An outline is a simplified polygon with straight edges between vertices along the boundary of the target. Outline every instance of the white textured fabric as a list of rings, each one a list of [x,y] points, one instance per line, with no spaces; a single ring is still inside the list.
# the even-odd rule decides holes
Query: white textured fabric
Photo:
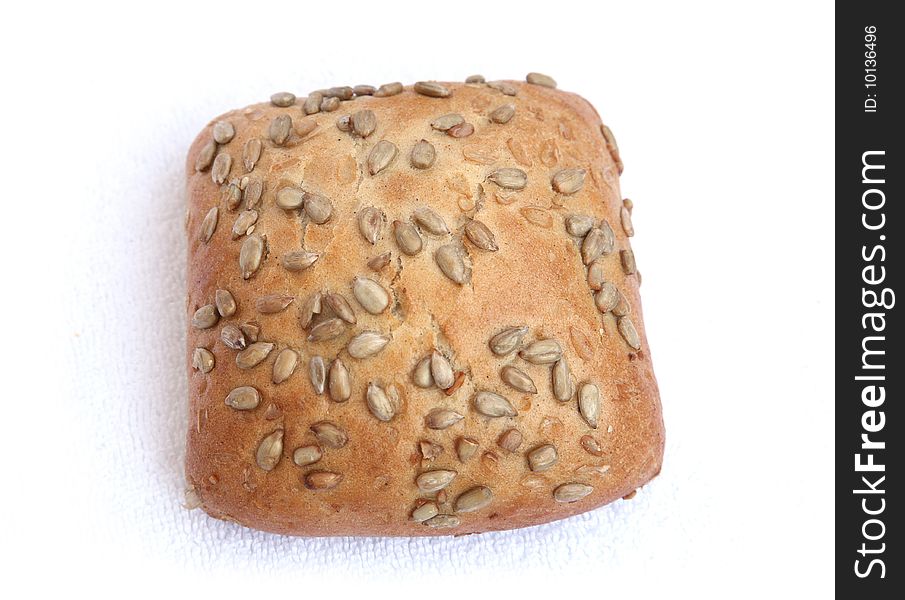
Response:
[[[12,426],[4,437],[4,565],[25,583],[62,590],[83,583],[103,596],[171,592],[255,592],[241,597],[291,597],[380,585],[469,598],[482,593],[556,596],[590,581],[583,597],[694,593],[694,597],[743,597],[777,589],[814,597],[827,596],[832,542],[832,246],[831,185],[822,170],[832,153],[832,15],[811,7],[780,3],[729,19],[725,4],[665,3],[657,12],[629,2],[613,5],[555,2],[556,15],[482,2],[374,9],[367,18],[351,18],[346,4],[298,2],[274,6],[187,3],[138,16],[98,10],[88,19],[82,2],[46,17],[34,14],[35,41],[3,48],[22,93],[5,94],[4,166],[28,159],[6,180],[7,228],[4,281],[4,347],[15,362],[5,362],[5,416]],[[477,70],[490,78],[521,77],[530,69],[552,73],[563,89],[579,91],[593,103],[618,136],[624,160],[623,193],[635,200],[633,245],[643,276],[645,320],[665,410],[667,449],[663,474],[634,498],[564,521],[518,531],[453,538],[297,539],[258,533],[182,509],[184,436],[186,430],[183,160],[192,137],[214,115],[287,88],[300,93],[328,85],[462,78]],[[446,40],[449,33],[489,29],[480,43]],[[784,90],[794,90],[806,112],[790,110]],[[433,40],[435,52],[412,53],[412,46]],[[449,23],[450,9],[467,23]]]

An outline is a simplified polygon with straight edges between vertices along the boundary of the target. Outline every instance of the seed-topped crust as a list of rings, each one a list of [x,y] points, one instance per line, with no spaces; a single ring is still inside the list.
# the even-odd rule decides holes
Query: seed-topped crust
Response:
[[[188,156],[188,357],[190,412],[186,474],[200,505],[212,515],[277,533],[309,535],[456,535],[537,524],[583,512],[631,494],[660,471],[664,430],[638,293],[639,277],[631,249],[633,204],[622,200],[618,175],[622,165],[613,136],[589,104],[577,96],[548,87],[553,81],[533,73],[529,81],[445,83],[328,86],[317,92],[278,93],[256,105],[214,118],[199,135]]]

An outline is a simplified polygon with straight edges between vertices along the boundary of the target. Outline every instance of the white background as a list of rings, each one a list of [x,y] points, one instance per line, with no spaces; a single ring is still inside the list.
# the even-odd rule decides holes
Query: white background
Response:
[[[652,597],[656,592],[697,598],[754,597],[770,592],[819,598],[832,594],[834,278],[833,274],[834,16],[828,3],[576,2],[290,2],[68,4],[5,15],[2,35],[3,203],[3,450],[0,547],[6,588],[93,591],[96,597],[152,594],[298,597],[396,586],[428,597],[504,594],[510,597]],[[634,498],[570,520],[518,532],[426,541],[375,539],[294,539],[255,533],[181,509],[185,390],[184,378],[183,155],[196,132],[213,116],[285,89],[299,93],[332,85],[427,79],[460,80],[476,71],[490,78],[519,78],[532,69],[554,75],[561,87],[590,99],[618,137],[625,163],[622,192],[635,201],[633,245],[642,271],[645,320],[662,394],[668,439],[663,474]]]

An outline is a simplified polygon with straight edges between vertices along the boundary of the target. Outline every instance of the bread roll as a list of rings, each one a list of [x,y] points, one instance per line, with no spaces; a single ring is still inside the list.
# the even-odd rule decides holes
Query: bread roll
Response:
[[[189,426],[186,461],[189,503],[216,517],[261,530],[291,535],[458,535],[534,525],[582,513],[631,494],[660,471],[664,441],[661,409],[641,314],[638,273],[630,246],[632,205],[618,189],[622,165],[613,136],[588,101],[556,89],[551,78],[532,73],[525,82],[425,82],[322,90],[301,98],[282,92],[266,102],[224,114],[208,124],[192,144],[187,160]]]

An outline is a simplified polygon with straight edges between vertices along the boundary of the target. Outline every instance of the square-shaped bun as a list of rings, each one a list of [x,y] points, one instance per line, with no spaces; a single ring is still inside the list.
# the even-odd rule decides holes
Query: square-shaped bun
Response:
[[[214,516],[266,531],[300,535],[446,535],[516,528],[571,516],[631,494],[660,471],[664,440],[660,403],[643,326],[639,293],[640,278],[630,246],[632,203],[621,196],[619,182],[622,165],[614,137],[587,100],[556,89],[550,77],[532,73],[526,81],[426,83],[330,88],[298,98],[288,93],[217,118],[201,131],[188,153],[188,356],[190,421],[186,465],[190,501]]]

